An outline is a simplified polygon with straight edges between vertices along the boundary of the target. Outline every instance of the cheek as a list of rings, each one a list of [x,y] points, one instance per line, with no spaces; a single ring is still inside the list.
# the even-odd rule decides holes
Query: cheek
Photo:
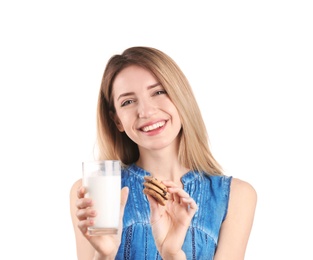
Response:
[[[176,125],[180,128],[182,126],[181,117],[178,111],[175,106],[173,106],[171,114],[172,114],[173,120],[175,124]]]
[[[131,123],[131,116],[126,113],[125,113],[118,115],[120,123],[123,127],[124,128],[128,128],[128,127]]]
[[[172,102],[168,102],[167,106],[168,110],[168,111],[174,118],[175,119],[177,120],[178,118],[180,121],[180,115],[177,108],[176,107]]]

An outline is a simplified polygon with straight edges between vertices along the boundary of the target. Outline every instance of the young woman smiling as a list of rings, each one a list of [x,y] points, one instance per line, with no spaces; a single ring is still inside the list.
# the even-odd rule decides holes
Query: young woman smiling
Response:
[[[80,179],[76,181],[71,190],[71,213],[75,233],[78,259],[186,259],[243,260],[253,223],[257,199],[256,192],[251,184],[231,176],[226,176],[210,151],[206,129],[202,116],[188,81],[176,63],[166,54],[154,48],[138,46],[126,49],[122,54],[112,56],[106,65],[99,94],[97,113],[97,123],[99,160],[110,159],[119,160],[123,163],[122,176],[120,232],[116,235],[89,236],[86,229],[93,224],[92,217],[97,214],[92,208],[92,200],[84,197],[85,190]],[[153,176],[166,185],[170,197],[165,206],[160,205],[152,196],[143,193],[144,176]]]

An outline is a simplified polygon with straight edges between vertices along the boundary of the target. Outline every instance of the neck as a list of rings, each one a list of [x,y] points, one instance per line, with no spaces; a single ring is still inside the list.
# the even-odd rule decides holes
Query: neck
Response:
[[[140,157],[136,164],[140,167],[151,173],[152,176],[160,180],[171,180],[177,184],[181,185],[181,178],[184,174],[188,172],[189,170],[179,163],[177,153],[167,153],[163,151],[157,151],[141,153]]]

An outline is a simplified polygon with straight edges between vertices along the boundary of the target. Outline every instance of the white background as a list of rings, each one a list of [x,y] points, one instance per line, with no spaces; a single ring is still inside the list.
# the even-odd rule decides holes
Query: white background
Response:
[[[0,6],[0,88],[0,134],[1,212],[0,217],[1,233],[0,259],[57,259],[76,260],[74,235],[69,211],[69,193],[72,183],[81,176],[81,161],[91,158],[95,139],[95,121],[97,97],[103,70],[109,57],[133,45],[144,45],[159,48],[174,58],[189,79],[201,107],[209,134],[213,153],[224,167],[225,173],[249,181],[258,192],[258,203],[255,220],[246,255],[246,260],[283,259],[313,259],[312,244],[312,180],[313,168],[312,164],[313,130],[312,124],[313,48],[313,10],[310,1],[177,1],[1,1]]]

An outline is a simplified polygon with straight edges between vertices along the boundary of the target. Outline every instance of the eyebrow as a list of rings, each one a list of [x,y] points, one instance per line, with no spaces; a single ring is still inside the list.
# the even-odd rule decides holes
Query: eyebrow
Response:
[[[117,102],[120,98],[127,96],[133,95],[135,93],[133,92],[127,92],[125,93],[124,93],[118,96],[120,97],[117,98]],[[147,87],[147,90],[153,89],[154,88],[162,84],[158,82],[156,83],[151,85]]]

